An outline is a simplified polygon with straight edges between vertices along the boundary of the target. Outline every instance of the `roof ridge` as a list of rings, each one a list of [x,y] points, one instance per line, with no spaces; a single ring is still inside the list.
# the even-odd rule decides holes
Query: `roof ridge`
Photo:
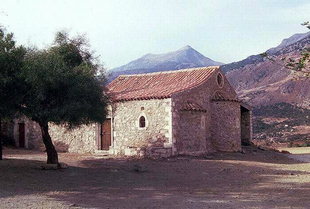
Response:
[[[201,67],[193,68],[189,68],[178,70],[171,70],[155,72],[150,73],[134,74],[123,75],[119,75],[118,78],[122,77],[126,77],[141,76],[153,75],[164,74],[169,74],[181,72],[188,72],[198,70],[210,70],[219,69],[220,66],[210,66],[206,67]]]

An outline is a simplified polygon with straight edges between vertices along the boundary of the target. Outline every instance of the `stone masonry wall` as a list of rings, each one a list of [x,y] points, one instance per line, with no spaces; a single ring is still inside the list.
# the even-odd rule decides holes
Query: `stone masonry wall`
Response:
[[[14,129],[13,133],[16,147],[20,147],[19,142],[19,123],[24,123],[25,125],[25,148],[29,149],[44,150],[44,146],[42,141],[41,130],[38,124],[24,116],[21,117],[17,119],[14,119]]]
[[[171,138],[171,99],[165,99],[157,100],[152,100],[130,101],[116,103],[113,107],[113,137],[112,150],[114,154],[146,156],[155,157],[166,157],[171,155],[171,145],[172,147]],[[139,128],[139,119],[142,115],[146,118],[146,128]]]
[[[212,100],[213,96],[216,92],[220,92],[228,99],[236,99],[236,93],[229,83],[225,76],[223,76],[223,84],[218,86],[217,78],[219,71],[214,73],[208,81],[201,85],[175,95],[172,97],[173,133],[173,142],[175,145],[175,152],[179,154],[199,154],[225,150],[226,151],[235,151],[239,149],[241,145],[240,140],[240,135],[226,135],[232,129],[236,132],[240,131],[240,124],[238,128],[236,120],[240,121],[240,117],[238,114],[238,110],[240,114],[240,103],[232,103],[225,106],[215,106]],[[181,109],[187,101],[194,102],[207,111],[205,112],[188,111],[186,114]],[[224,135],[216,135],[216,133],[225,133],[225,137]],[[224,147],[220,147],[221,143]],[[226,141],[229,145],[225,144]]]
[[[92,153],[96,151],[98,149],[97,142],[98,132],[99,134],[98,126],[97,124],[83,125],[77,128],[70,130],[62,126],[57,125],[49,123],[49,132],[51,136],[55,146],[58,151],[68,152],[81,153]]]
[[[207,139],[206,135],[207,135],[205,123],[206,117],[206,113],[202,112],[192,111],[181,111],[179,115],[180,115],[180,121],[178,121],[179,132],[183,133],[182,134],[182,136],[179,135],[176,141],[176,147],[179,154],[194,154],[192,155],[198,154],[205,153],[207,148]],[[182,132],[179,130],[184,130]],[[196,130],[194,131],[189,131],[191,130]],[[208,149],[210,146],[209,144]]]
[[[214,139],[213,144],[218,151],[241,151],[241,139],[240,116],[240,103],[227,101],[221,101],[219,102],[212,102],[212,112],[211,116],[212,120],[211,128],[212,138]]]
[[[62,126],[56,125],[49,122],[49,132],[53,142],[57,151],[64,152],[86,153],[90,152],[94,152],[97,148],[98,126],[97,124],[85,125],[75,129],[69,130]],[[37,123],[25,117],[23,117],[14,120],[14,137],[16,146],[19,147],[19,138],[18,123],[25,123],[25,148],[39,150],[44,151],[45,149],[44,145],[42,141],[42,137],[40,127]]]

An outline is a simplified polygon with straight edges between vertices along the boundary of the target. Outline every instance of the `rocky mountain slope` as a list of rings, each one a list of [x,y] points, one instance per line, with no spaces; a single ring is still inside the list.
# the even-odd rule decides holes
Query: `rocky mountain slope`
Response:
[[[163,54],[147,54],[142,57],[135,60],[127,64],[110,70],[109,72],[110,76],[109,77],[111,81],[119,75],[124,74],[130,74],[145,73],[162,71],[167,70],[175,70],[189,68],[208,66],[218,65],[222,65],[223,63],[215,61],[203,55],[194,49],[190,46],[186,46],[176,51],[170,52]]]
[[[239,98],[248,103],[254,107],[253,113],[254,117],[253,124],[254,138],[259,144],[263,143],[268,146],[310,146],[310,79],[296,77],[286,66],[288,58],[298,59],[302,51],[310,47],[310,33],[297,34],[283,40],[279,46],[267,50],[266,53],[272,57],[272,61],[260,55],[254,55],[240,61],[223,66],[223,71],[225,71],[228,78],[238,93]],[[305,66],[309,69],[309,65]]]
[[[226,75],[239,94],[239,97],[252,105],[256,107],[264,105],[270,105],[281,102],[285,102],[306,108],[310,108],[310,79],[296,78],[286,66],[286,61],[283,59],[292,58],[296,59],[296,58],[300,57],[300,52],[306,48],[310,47],[310,33],[302,34],[295,35],[288,39],[286,39],[277,47],[267,50],[268,54],[272,55],[273,60],[266,59],[259,55],[253,55],[256,56],[260,56],[260,59],[256,59],[255,62],[251,63],[253,56],[236,63],[232,63],[234,67],[238,65],[242,67],[231,68],[230,64],[223,67],[224,71],[226,70]],[[249,63],[251,64],[242,65],[245,63]]]

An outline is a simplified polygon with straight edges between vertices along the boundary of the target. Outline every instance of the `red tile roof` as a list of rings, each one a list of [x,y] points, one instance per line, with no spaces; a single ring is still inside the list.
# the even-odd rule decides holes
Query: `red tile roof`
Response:
[[[191,101],[187,101],[182,107],[181,110],[186,111],[195,111],[202,112],[206,112],[206,108],[205,110],[203,107],[196,103]]]
[[[186,90],[192,88],[201,84],[210,78],[211,74],[219,68],[218,66],[208,67],[196,68],[174,71],[170,71],[151,73],[146,74],[124,75],[119,76],[108,85],[108,90],[111,97],[112,101],[121,101],[138,100],[155,99],[159,99],[170,98],[172,94]]]
[[[212,100],[213,101],[228,101],[233,102],[237,102],[241,103],[240,102],[237,98],[230,98],[226,97],[220,92],[216,92],[213,97]]]

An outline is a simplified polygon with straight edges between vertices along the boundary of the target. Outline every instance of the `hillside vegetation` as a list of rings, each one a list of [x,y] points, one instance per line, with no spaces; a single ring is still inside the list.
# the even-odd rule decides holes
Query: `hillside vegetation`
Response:
[[[310,110],[303,108],[287,103],[279,103],[272,105],[264,106],[254,109],[253,113],[254,117],[253,125],[254,135],[255,140],[262,141],[266,141],[266,144],[272,145],[278,143],[283,143],[289,146],[306,146],[310,145]]]

